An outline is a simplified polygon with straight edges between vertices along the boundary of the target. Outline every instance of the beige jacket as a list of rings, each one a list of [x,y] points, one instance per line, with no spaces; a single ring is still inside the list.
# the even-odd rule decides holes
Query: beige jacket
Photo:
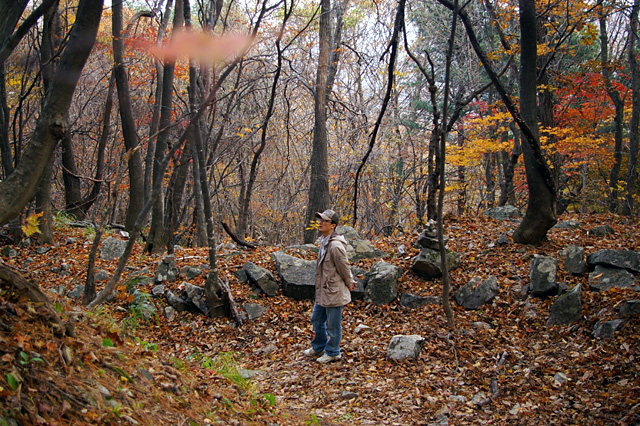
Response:
[[[315,302],[319,305],[325,307],[332,307],[343,306],[347,304],[351,301],[351,295],[348,287],[354,281],[351,272],[346,252],[347,243],[343,236],[333,232],[329,237],[325,250],[322,256],[318,258],[317,263],[315,282]]]

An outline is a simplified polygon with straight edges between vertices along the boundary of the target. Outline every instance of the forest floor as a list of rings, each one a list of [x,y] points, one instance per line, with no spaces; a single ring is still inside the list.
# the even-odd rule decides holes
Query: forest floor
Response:
[[[495,245],[496,239],[517,225],[481,217],[449,218],[445,224],[450,249],[460,254],[463,262],[451,275],[453,292],[475,277],[497,276],[500,295],[490,304],[476,311],[465,311],[454,303],[455,329],[449,330],[440,304],[408,310],[397,301],[381,307],[357,300],[344,309],[343,360],[325,366],[303,357],[300,352],[308,347],[313,333],[309,321],[313,302],[294,300],[284,296],[257,296],[247,284],[240,283],[233,273],[248,260],[275,272],[270,254],[284,247],[261,247],[255,250],[220,252],[220,275],[228,277],[237,305],[255,301],[268,309],[265,315],[238,328],[229,319],[214,319],[183,312],[170,322],[163,314],[147,322],[130,310],[123,299],[86,312],[78,299],[63,298],[52,291],[64,284],[68,290],[84,282],[92,236],[79,229],[59,227],[56,233],[57,242],[41,255],[35,246],[14,246],[17,256],[1,258],[40,285],[65,320],[75,319],[75,337],[60,336],[44,318],[38,306],[3,284],[0,294],[0,425],[23,424],[64,425],[122,424],[127,425],[447,425],[513,424],[522,425],[640,425],[640,319],[632,318],[610,339],[593,338],[594,323],[618,317],[616,310],[623,302],[640,298],[630,288],[596,292],[589,289],[587,275],[573,277],[565,272],[560,252],[571,244],[585,247],[587,254],[604,248],[640,251],[640,230],[635,222],[613,215],[565,215],[560,220],[578,220],[580,229],[551,229],[546,242],[539,246]],[[545,325],[553,298],[522,297],[522,287],[528,285],[530,260],[535,253],[558,258],[558,282],[565,281],[569,288],[582,283],[583,318],[567,327],[549,327]],[[372,239],[373,245],[391,254],[386,260],[404,269],[397,292],[431,296],[441,295],[441,282],[420,280],[410,270],[417,234]],[[427,340],[418,359],[399,362],[386,359],[389,340],[395,335],[419,335]],[[148,268],[151,277],[161,256],[144,255],[137,246],[129,262],[128,274]],[[206,265],[205,249],[180,249],[176,253],[177,267]],[[588,236],[589,228],[609,223],[616,233],[605,237]],[[96,268],[113,272],[116,262],[97,261]],[[367,271],[375,259],[357,263]],[[399,258],[395,253],[402,244],[407,252]],[[203,276],[189,282],[202,286]],[[360,324],[371,328],[356,332]]]

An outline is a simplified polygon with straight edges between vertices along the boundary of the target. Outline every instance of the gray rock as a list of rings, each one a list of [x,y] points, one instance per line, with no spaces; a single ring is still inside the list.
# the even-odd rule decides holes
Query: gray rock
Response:
[[[202,287],[196,286],[187,282],[183,282],[180,287],[182,287],[187,295],[187,299],[199,298],[203,296],[204,294],[204,290]]]
[[[37,247],[35,251],[36,251],[36,253],[41,255],[44,254],[45,254],[51,250],[51,247],[41,246],[39,247]]]
[[[587,264],[591,270],[596,266],[602,266],[612,268],[624,269],[632,273],[636,274],[640,273],[640,253],[628,250],[618,250],[606,249],[604,250],[600,250],[587,256]]]
[[[581,296],[582,292],[581,285],[577,285],[571,290],[560,297],[551,305],[549,318],[547,320],[547,326],[559,325],[561,326],[573,323],[581,319],[582,315],[582,307]]]
[[[315,295],[315,281],[316,261],[310,261],[288,255],[281,251],[272,254],[272,258],[275,263],[277,272],[281,279],[283,286],[284,294],[297,300],[313,299]]]
[[[536,255],[531,261],[530,266],[530,290],[532,295],[542,297],[558,294],[558,286],[556,281],[557,265],[557,258]]]
[[[613,228],[609,225],[601,225],[603,226],[598,226],[593,228],[588,231],[588,235],[591,236],[605,236],[611,234],[615,234],[615,232]]]
[[[560,229],[576,229],[580,228],[580,223],[574,220],[568,220],[566,221],[562,221],[557,223],[553,228]]]
[[[434,250],[439,251],[439,243],[437,235],[437,231],[434,236],[433,233],[428,231],[423,231],[418,237],[416,244],[421,248],[426,248]],[[449,242],[449,237],[443,235],[443,241],[445,245]]]
[[[413,259],[411,269],[420,277],[427,280],[431,280],[442,276],[441,261],[441,252],[430,249],[424,248],[420,250],[420,254]],[[447,252],[446,254],[448,270],[452,270],[458,267],[460,262],[458,254],[451,252]]]
[[[170,290],[166,291],[166,296],[168,304],[176,310],[180,312],[184,311],[193,312],[201,312],[199,308],[189,301],[175,294]]]
[[[168,306],[164,308],[165,314],[165,318],[170,321],[174,319],[177,313],[176,309],[171,306]]]
[[[616,331],[620,329],[626,321],[622,319],[610,320],[612,321],[598,322],[594,327],[593,336],[596,338],[611,339]]]
[[[151,304],[152,302],[151,295],[145,292],[138,289],[137,289],[132,293],[133,299],[131,303],[133,305],[140,305],[144,303]]]
[[[380,305],[389,303],[397,297],[397,290],[398,280],[402,274],[402,269],[394,265],[389,264],[380,260],[374,264],[367,276],[367,283],[365,289],[365,300],[369,301],[375,304]]]
[[[165,256],[162,260],[158,262],[157,267],[155,278],[155,282],[164,282],[168,281],[170,282],[175,281],[178,276],[179,272],[176,266],[174,256]]]
[[[262,316],[267,312],[266,308],[258,304],[254,303],[244,303],[243,308],[247,314],[249,320],[252,321]]]
[[[585,251],[583,247],[569,245],[565,251],[565,259],[564,263],[566,271],[572,274],[580,274],[585,273],[587,269],[584,255]]]
[[[166,286],[161,284],[159,285],[157,285],[152,288],[151,293],[154,297],[160,297],[164,295],[166,291]]]
[[[240,268],[234,272],[234,275],[238,278],[239,282],[243,283],[247,283],[249,282],[249,278],[244,268]]]
[[[361,238],[360,236],[354,228],[347,226],[339,225],[341,226],[337,226],[336,231],[337,234],[344,236],[347,241],[356,240],[360,240]]]
[[[468,310],[475,310],[486,304],[491,302],[497,295],[499,289],[496,277],[492,275],[483,281],[477,277],[473,278],[464,286],[455,293],[455,300],[459,305]]]
[[[374,247],[369,241],[365,240],[348,240],[347,255],[349,260],[353,262],[364,259],[371,259],[382,258],[387,257],[387,253]]]
[[[365,295],[365,289],[368,279],[367,271],[361,268],[356,266],[352,266],[351,269],[352,275],[357,284],[355,288],[351,292],[352,300],[360,300],[364,299]]]
[[[635,277],[630,273],[624,269],[607,268],[599,265],[596,266],[594,271],[589,274],[589,284],[590,288],[595,290],[604,291],[614,288],[631,288],[635,287]]]
[[[498,220],[507,220],[521,218],[522,215],[518,208],[508,205],[504,205],[506,206],[497,207],[485,210],[483,214],[491,218]]]
[[[260,288],[263,292],[269,296],[275,296],[280,286],[271,273],[271,272],[264,268],[258,266],[251,262],[245,262],[244,268],[249,279],[250,283]]]
[[[94,276],[96,282],[100,282],[109,280],[110,276],[108,272],[106,270],[102,269],[103,270],[99,270]]]
[[[129,294],[133,293],[136,289],[145,285],[153,281],[150,277],[141,276],[137,275],[139,276],[134,276],[128,279],[124,284],[126,290]]]
[[[203,272],[201,269],[189,266],[185,266],[187,267],[184,267],[181,273],[181,275],[185,277],[187,279],[193,279],[203,274]]]
[[[419,356],[423,345],[425,341],[425,339],[418,335],[397,335],[392,337],[387,350],[387,358],[390,359],[397,360],[414,359]]]
[[[84,292],[85,286],[83,285],[77,285],[74,289],[67,294],[67,297],[72,298],[77,298],[82,297]]]
[[[0,250],[0,255],[4,257],[16,257],[17,255],[17,251],[9,246],[6,246],[1,249]]]
[[[193,305],[197,307],[199,313],[201,313],[208,317],[209,314],[209,308],[206,302],[206,301],[199,297],[194,297],[191,301]]]
[[[500,235],[496,241],[496,245],[501,246],[508,245],[510,242],[509,238],[505,235]]]
[[[148,303],[146,302],[137,306],[138,311],[140,312],[145,320],[150,320],[156,317],[157,317],[157,310],[156,306],[152,303]]]
[[[437,296],[419,296],[409,293],[403,293],[400,298],[400,304],[406,307],[413,309],[431,304],[441,304],[441,298]]]
[[[117,239],[112,237],[109,237],[102,242],[101,247],[100,258],[107,261],[118,259],[124,254],[125,249],[128,242],[124,240]]]
[[[563,373],[561,372],[559,372],[554,375],[554,382],[559,385],[562,385],[568,381],[568,377]]]
[[[636,316],[640,315],[640,300],[632,300],[625,302],[625,303],[620,309],[620,315],[624,317],[627,317]]]

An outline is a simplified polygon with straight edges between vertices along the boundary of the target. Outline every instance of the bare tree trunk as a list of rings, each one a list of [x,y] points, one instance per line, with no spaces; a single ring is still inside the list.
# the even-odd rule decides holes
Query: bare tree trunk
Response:
[[[602,14],[602,10],[598,8],[599,12],[600,36],[600,54],[602,73],[607,93],[614,105],[615,110],[614,123],[614,163],[609,176],[609,211],[615,213],[618,208],[618,189],[622,159],[623,130],[624,120],[624,103],[618,91],[613,86],[611,78],[611,66],[609,58],[608,37],[606,21],[606,17]]]
[[[13,156],[9,138],[10,110],[7,101],[5,64],[3,60],[0,64],[0,150],[1,161],[0,179],[5,178],[11,174],[14,168],[13,161]],[[0,21],[0,45],[4,44],[12,33],[17,25],[20,18],[26,7],[28,0],[0,1],[0,14],[3,18]]]
[[[537,57],[536,12],[534,0],[520,0],[521,56],[520,85],[520,105],[522,118],[531,131],[530,137],[524,138],[522,146],[529,193],[528,205],[524,218],[514,233],[512,238],[516,242],[526,244],[530,243],[537,244],[543,241],[546,237],[547,232],[556,222],[556,189],[548,165],[540,152],[535,151],[540,149],[537,120]]]
[[[7,223],[16,216],[35,194],[36,188],[42,176],[46,162],[50,157],[59,140],[63,137],[68,127],[68,110],[78,80],[95,40],[102,11],[103,0],[80,0],[74,25],[67,45],[61,55],[59,64],[53,76],[52,83],[44,103],[41,116],[38,120],[29,144],[25,150],[19,164],[8,178],[0,183],[0,225]]]
[[[40,51],[43,87],[45,94],[49,91],[52,81],[55,69],[54,59],[56,50],[59,46],[59,18],[56,1],[56,6],[49,10],[45,13],[42,36],[42,42]],[[53,168],[53,154],[47,160],[44,170],[36,191],[36,213],[41,214],[38,239],[41,243],[45,243],[49,244],[53,242],[53,219],[51,193],[51,179]],[[64,135],[70,134],[68,128]]]
[[[161,107],[160,112],[159,131],[156,142],[154,168],[153,170],[154,182],[158,179],[160,173],[159,164],[166,152],[171,131],[173,94],[173,85],[175,66],[175,60],[172,59],[164,63]],[[148,238],[146,250],[152,253],[157,253],[164,252],[171,242],[165,240],[164,228],[166,224],[164,215],[165,211],[165,198],[164,193],[157,196],[152,212],[151,225]],[[183,1],[177,0],[175,7],[172,34],[176,34],[183,29],[184,19]]]
[[[459,189],[457,193],[457,211],[458,215],[462,215],[466,212],[467,196],[466,171],[466,167],[464,164],[460,164],[457,169],[457,176]],[[463,130],[461,130],[458,135],[458,139],[457,144],[461,149],[464,145],[464,139]]]
[[[159,60],[154,61],[156,80],[157,78],[154,96],[152,118],[149,129],[149,134],[147,150],[145,161],[144,192],[144,197],[145,203],[151,196],[151,191],[153,183],[153,175],[155,152],[157,134],[159,128],[160,110],[162,102],[163,74],[163,67]],[[164,13],[158,29],[156,44],[160,45],[166,31],[170,19],[173,0],[167,0]]]
[[[438,238],[438,244],[440,255],[442,275],[442,298],[443,308],[449,329],[452,330],[455,325],[454,314],[450,304],[450,291],[451,285],[447,258],[446,254],[447,252],[444,240],[443,208],[444,204],[445,182],[445,177],[444,172],[440,173],[440,187],[438,199],[437,224]],[[458,18],[458,0],[454,0],[454,9],[452,15],[452,22],[451,31],[445,65],[445,81],[443,105],[443,115],[442,122],[446,124],[448,120],[447,116],[449,97],[450,71],[456,31]],[[439,153],[440,151],[439,166],[441,171],[445,171],[446,144],[448,133],[447,126],[443,125],[440,136]]]
[[[638,19],[640,4],[640,0],[634,0],[633,6],[631,10],[630,21],[628,58],[631,75],[632,105],[632,113],[629,125],[629,166],[627,182],[626,198],[626,202],[623,208],[623,214],[628,215],[635,215],[637,203],[638,171],[638,148],[640,136],[638,133],[640,125],[640,70],[638,66],[636,47],[638,40]]]
[[[316,229],[310,227],[316,212],[321,211],[329,207],[330,201],[328,173],[327,128],[326,122],[327,80],[329,73],[330,49],[330,34],[331,0],[320,0],[321,5],[319,32],[319,52],[314,97],[314,127],[311,158],[310,163],[311,167],[309,193],[305,224],[304,243],[311,243],[316,240],[317,233]]]
[[[127,73],[124,63],[124,39],[126,35],[124,31],[123,14],[123,3],[117,0],[112,6],[113,13],[112,18],[113,49],[114,59],[114,74],[116,82],[120,115],[122,126],[123,138],[126,150],[130,153],[128,157],[129,187],[129,201],[125,221],[125,229],[130,232],[144,204],[144,176],[141,155],[138,149],[138,140],[130,94]]]
[[[498,206],[503,206],[507,204],[515,205],[516,200],[515,197],[515,192],[513,179],[515,174],[515,166],[521,153],[520,144],[520,136],[513,122],[510,125],[514,139],[514,143],[512,151],[508,153],[505,151],[502,152],[502,164],[504,172],[504,178],[501,187],[501,191],[498,202]]]

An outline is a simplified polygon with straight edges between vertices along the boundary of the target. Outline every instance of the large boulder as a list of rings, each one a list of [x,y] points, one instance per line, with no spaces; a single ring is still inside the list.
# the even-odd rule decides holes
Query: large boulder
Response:
[[[587,264],[592,271],[597,266],[601,266],[609,268],[613,268],[624,269],[634,274],[640,273],[640,253],[628,250],[622,250],[604,249],[588,255],[587,258]]]
[[[392,337],[387,350],[387,358],[390,359],[397,360],[414,359],[418,357],[425,341],[425,339],[418,335],[397,335]]]
[[[600,237],[612,234],[615,234],[615,230],[609,225],[601,225],[593,228],[588,231],[588,235],[591,236],[595,236]]]
[[[458,304],[467,310],[475,310],[486,304],[491,302],[497,295],[499,289],[496,277],[492,275],[483,281],[477,277],[473,278],[464,286],[455,293],[455,299]]]
[[[582,310],[581,293],[582,295],[581,285],[577,285],[571,290],[560,297],[551,305],[549,317],[547,321],[547,326],[558,325],[568,325],[581,319],[582,315]]]
[[[589,274],[589,285],[592,290],[605,291],[614,288],[636,288],[636,281],[634,275],[624,269],[608,268],[597,264],[594,271]]]
[[[595,324],[593,332],[593,336],[596,338],[610,339],[613,338],[615,332],[621,328],[625,324],[626,320],[620,319],[616,319],[608,321],[600,322]]]
[[[244,269],[250,282],[254,285],[260,288],[263,292],[269,296],[275,296],[279,288],[279,284],[268,269],[257,266],[252,262],[245,262]]]
[[[338,226],[335,232],[342,236],[348,241],[347,252],[348,259],[352,262],[364,259],[371,259],[387,257],[387,253],[374,247],[368,240],[362,239],[354,228],[347,226]]]
[[[107,261],[118,259],[124,254],[125,249],[128,242],[124,240],[116,239],[118,238],[109,237],[102,242],[101,247],[100,258]]]
[[[442,276],[441,261],[441,256],[440,252],[432,249],[422,248],[418,256],[414,258],[411,267],[415,274],[424,279],[429,280],[435,279]],[[453,252],[448,251],[446,254],[448,269],[452,270],[458,267],[460,263],[459,255]]]
[[[640,300],[631,300],[625,302],[625,304],[620,307],[620,316],[625,317],[640,316]]]
[[[557,267],[557,258],[536,255],[531,261],[530,268],[530,290],[532,295],[540,297],[543,297],[551,295],[557,295],[559,287],[556,281]]]
[[[368,278],[365,290],[365,300],[369,301],[377,305],[381,305],[389,303],[397,297],[397,290],[398,280],[402,274],[402,269],[398,267],[382,261],[378,261],[373,265],[367,276]]]
[[[504,220],[517,219],[522,217],[522,215],[518,208],[508,205],[492,208],[484,211],[484,215],[497,220]]]
[[[369,241],[365,240],[349,240],[348,243],[347,252],[348,258],[351,262],[355,262],[364,259],[371,259],[382,258],[387,257],[387,253],[374,247]]]
[[[315,295],[315,281],[316,261],[306,260],[289,255],[281,251],[272,253],[272,258],[275,263],[277,272],[281,279],[283,286],[284,294],[297,300],[309,299],[313,299]]]
[[[565,251],[565,260],[564,262],[565,268],[569,273],[578,275],[584,273],[587,269],[584,255],[585,253],[584,247],[569,245]]]

